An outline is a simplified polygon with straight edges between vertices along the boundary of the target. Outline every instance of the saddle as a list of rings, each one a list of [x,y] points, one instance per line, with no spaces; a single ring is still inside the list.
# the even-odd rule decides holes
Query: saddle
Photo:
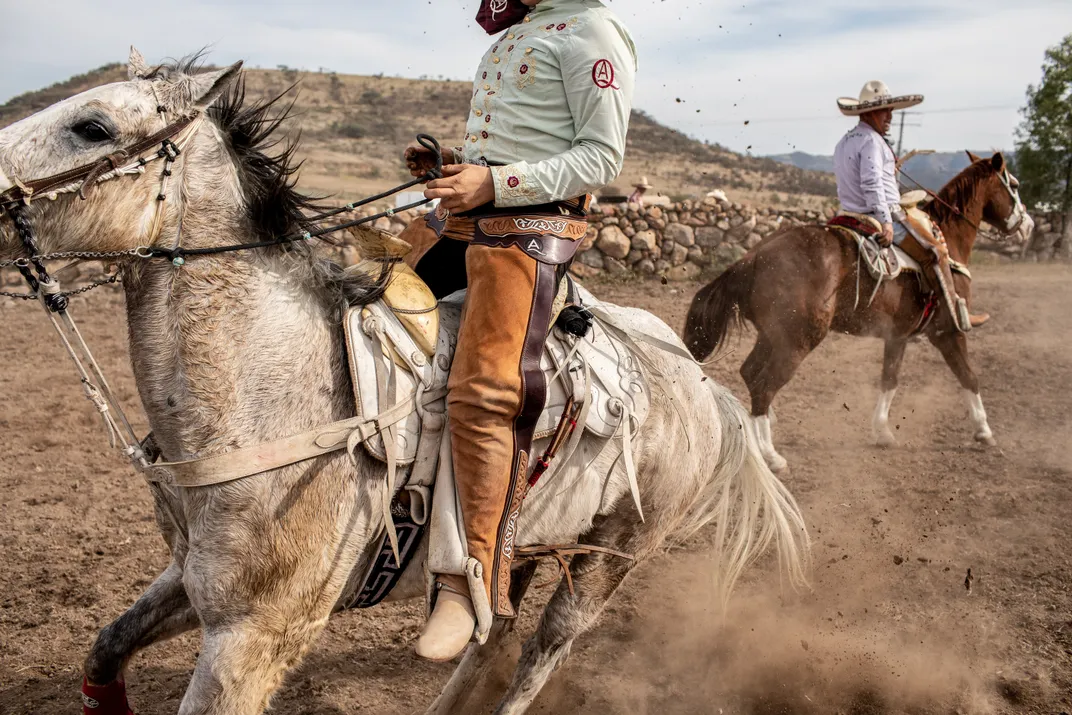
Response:
[[[348,450],[361,449],[387,465],[387,480],[383,494],[384,531],[351,607],[369,607],[381,601],[399,580],[420,544],[426,528],[430,528],[428,568],[437,573],[453,573],[465,559],[465,537],[454,484],[446,406],[446,386],[455,349],[465,292],[459,291],[438,302],[420,278],[403,264],[398,264],[382,301],[348,309],[343,323],[358,417],[390,413],[393,406],[406,403],[413,406],[404,418],[384,425],[370,435],[354,435]],[[529,462],[540,466],[528,480],[553,478],[556,467],[566,463],[585,432],[607,440],[621,436],[624,446],[644,422],[650,408],[649,387],[639,359],[630,345],[634,328],[615,325],[613,307],[603,306],[567,276],[563,281],[556,307],[570,306],[581,311],[593,310],[596,315],[583,337],[556,326],[551,329],[541,363],[548,380],[545,407],[536,425],[535,440],[550,440],[562,449],[551,464],[534,456]],[[487,624],[479,623],[478,635],[490,627],[490,614]],[[534,453],[544,447],[537,442]]]

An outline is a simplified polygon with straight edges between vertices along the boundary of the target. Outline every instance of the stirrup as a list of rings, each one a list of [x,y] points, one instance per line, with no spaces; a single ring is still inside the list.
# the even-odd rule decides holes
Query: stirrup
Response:
[[[956,300],[956,308],[957,310],[956,321],[961,332],[967,333],[971,331],[972,327],[970,317],[965,299],[957,297]]]

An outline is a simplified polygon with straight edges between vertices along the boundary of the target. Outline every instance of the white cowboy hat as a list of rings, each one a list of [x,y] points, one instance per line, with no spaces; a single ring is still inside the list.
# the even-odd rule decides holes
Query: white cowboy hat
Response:
[[[633,185],[636,188],[651,189],[655,186],[649,183],[647,177],[641,177],[640,182]]]
[[[923,95],[909,95],[893,96],[885,83],[878,80],[873,80],[865,84],[861,90],[859,98],[843,97],[837,99],[838,108],[845,116],[857,116],[867,112],[883,109],[900,110],[920,104],[924,100]]]

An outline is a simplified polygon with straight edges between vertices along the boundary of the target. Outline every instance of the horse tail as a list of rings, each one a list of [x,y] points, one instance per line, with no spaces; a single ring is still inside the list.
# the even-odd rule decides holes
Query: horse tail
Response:
[[[737,581],[745,569],[758,559],[773,542],[776,547],[780,565],[793,587],[807,586],[806,573],[809,560],[810,542],[802,513],[793,496],[769,468],[758,449],[758,438],[751,418],[744,406],[728,389],[712,382],[711,386],[722,428],[722,442],[718,463],[709,488],[707,506],[701,510],[700,522],[716,520],[715,553],[718,566],[718,590],[725,606]],[[703,524],[694,522],[691,526],[697,527]]]
[[[753,277],[752,260],[746,258],[731,265],[713,281],[696,293],[692,301],[686,320],[683,340],[695,359],[703,360],[722,344],[732,329],[742,327],[744,320],[744,302],[751,290]]]

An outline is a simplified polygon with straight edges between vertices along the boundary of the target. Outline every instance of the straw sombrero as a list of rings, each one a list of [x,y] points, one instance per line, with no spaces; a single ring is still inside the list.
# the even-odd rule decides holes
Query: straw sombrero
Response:
[[[635,188],[639,188],[650,189],[654,188],[654,186],[648,182],[647,177],[641,177],[640,181],[634,185]]]
[[[900,110],[920,104],[924,100],[923,95],[909,95],[893,96],[885,83],[881,81],[875,80],[865,84],[861,90],[859,98],[843,97],[837,99],[837,104],[842,114],[849,116],[857,116],[867,112],[884,109]]]

